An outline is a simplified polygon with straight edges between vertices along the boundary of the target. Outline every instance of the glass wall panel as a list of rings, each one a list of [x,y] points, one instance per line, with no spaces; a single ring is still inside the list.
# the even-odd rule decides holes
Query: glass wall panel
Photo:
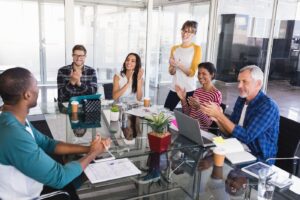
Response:
[[[94,55],[94,27],[95,29],[94,22],[94,5],[84,5],[81,3],[76,3],[76,1],[75,0],[74,15],[74,36],[75,44],[80,44],[84,45],[87,50],[87,56],[85,62],[85,64],[89,66],[94,67],[93,59]],[[69,53],[72,54],[72,52]]]
[[[217,77],[217,81],[216,85],[218,89],[220,89],[223,95],[223,103],[229,104],[229,110],[232,110],[236,99],[238,97],[237,82],[237,77],[240,69],[247,65],[254,64],[259,66],[264,71],[266,60],[269,33],[272,15],[273,4],[273,0],[254,0],[250,1],[236,0],[220,0],[218,3],[218,28],[216,45],[217,57],[216,55]]]
[[[0,37],[0,71],[4,70],[11,67],[20,66],[26,67],[28,69],[34,74],[38,81],[42,80],[40,79],[40,63],[39,40],[39,24],[38,5],[37,1],[4,0],[0,0],[0,22],[1,26]]]
[[[267,87],[267,92],[279,105],[281,115],[293,120],[300,122],[300,84],[300,64],[299,60],[300,46],[300,3],[296,0],[279,0],[278,5],[276,19],[276,25],[274,31],[274,35],[272,52],[268,84]]]
[[[124,61],[128,53],[135,52],[141,56],[143,68],[145,63],[146,39],[146,30],[147,16],[146,1],[111,1],[108,5],[107,1],[100,1],[83,4],[82,1],[77,3],[75,2],[75,43],[79,43],[85,45],[88,50],[86,64],[91,66],[97,69],[99,82],[112,82],[113,75],[121,70]]]
[[[41,45],[43,54],[42,59],[42,68],[44,71],[44,83],[51,82],[56,83],[57,72],[59,68],[65,65],[65,32],[64,25],[65,27],[64,12],[64,1],[55,1],[55,3],[49,3],[45,2],[41,3],[41,21],[42,23],[41,28],[42,36]]]

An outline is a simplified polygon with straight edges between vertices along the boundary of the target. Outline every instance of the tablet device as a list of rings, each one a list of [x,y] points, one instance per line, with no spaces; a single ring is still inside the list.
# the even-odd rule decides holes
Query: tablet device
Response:
[[[243,171],[257,178],[259,178],[258,171],[265,168],[270,168],[270,166],[264,163],[260,162],[255,162],[257,163],[254,163],[245,167],[242,168],[242,172]]]
[[[101,162],[110,160],[114,160],[115,158],[115,156],[109,151],[105,151],[107,152],[104,152],[96,157],[94,160],[94,162]]]

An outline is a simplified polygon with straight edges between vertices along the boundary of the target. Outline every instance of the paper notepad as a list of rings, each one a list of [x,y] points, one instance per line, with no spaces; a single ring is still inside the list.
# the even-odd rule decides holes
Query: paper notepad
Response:
[[[226,159],[230,161],[233,164],[247,163],[248,162],[256,161],[256,157],[254,156],[250,153],[244,150],[244,148],[241,142],[240,142],[235,138],[228,138],[230,139],[225,139],[221,142],[217,142],[220,140],[214,141],[214,142],[217,147],[221,147],[225,149],[226,153]]]
[[[94,163],[89,165],[84,171],[91,183],[97,183],[112,180],[130,176],[141,174],[141,171],[127,158],[122,158],[124,159],[119,159],[102,162]]]

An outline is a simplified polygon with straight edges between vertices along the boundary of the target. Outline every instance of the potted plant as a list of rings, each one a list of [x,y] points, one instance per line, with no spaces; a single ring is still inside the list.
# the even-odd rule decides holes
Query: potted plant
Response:
[[[170,122],[170,118],[165,115],[161,112],[162,113],[152,115],[144,118],[147,120],[147,124],[152,128],[152,132],[149,132],[148,135],[149,144],[151,151],[160,153],[168,150],[168,147],[171,141],[171,135],[167,130],[167,128]]]
[[[110,114],[110,120],[113,121],[118,121],[119,119],[119,107],[117,105],[113,105],[110,110],[111,111]]]

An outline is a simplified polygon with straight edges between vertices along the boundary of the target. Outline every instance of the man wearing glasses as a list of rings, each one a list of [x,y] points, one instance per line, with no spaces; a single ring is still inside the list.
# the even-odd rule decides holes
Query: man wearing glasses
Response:
[[[77,96],[95,94],[97,91],[97,78],[95,69],[84,64],[85,63],[86,53],[87,53],[86,48],[82,45],[75,45],[72,50],[72,54],[73,60],[72,64],[63,67],[58,70],[57,80],[58,90],[58,102],[59,104],[63,102],[69,101],[70,97]]]

